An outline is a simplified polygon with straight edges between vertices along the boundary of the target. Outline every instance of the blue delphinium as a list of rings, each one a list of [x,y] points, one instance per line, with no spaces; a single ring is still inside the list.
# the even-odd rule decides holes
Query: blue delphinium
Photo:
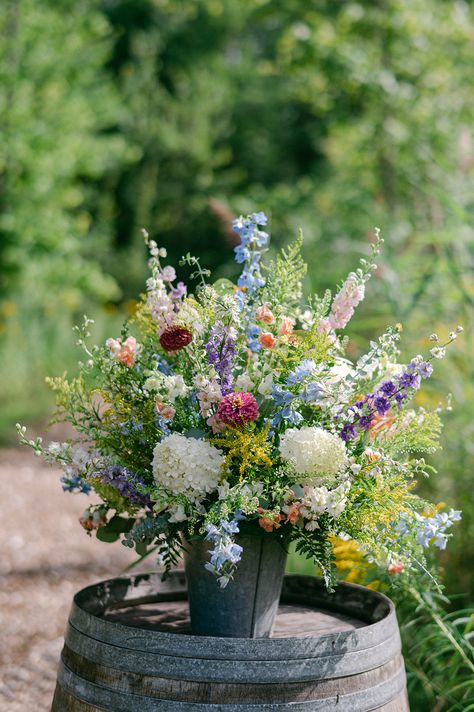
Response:
[[[411,530],[415,530],[417,544],[427,548],[432,544],[443,551],[446,547],[449,536],[446,532],[455,522],[461,520],[461,511],[452,509],[448,513],[438,512],[431,517],[425,517],[415,512],[412,518],[405,514],[402,514],[396,526],[399,534],[403,536],[409,534]]]
[[[239,528],[237,520],[235,519],[230,521],[220,520],[220,527],[209,523],[206,528],[206,535],[205,539],[214,542],[214,548],[210,553],[211,557],[209,562],[204,565],[206,569],[218,577],[218,581],[221,588],[225,588],[231,579],[236,566],[240,560],[243,548],[234,542],[233,536],[239,533]]]
[[[343,426],[340,435],[346,442],[356,439],[361,431],[367,431],[371,426],[374,416],[378,415],[385,416],[394,404],[400,409],[405,401],[409,398],[420,388],[421,380],[431,376],[433,369],[430,363],[418,356],[411,361],[403,372],[392,379],[383,382],[374,393],[370,393],[349,407],[347,411],[351,417],[351,421]]]
[[[62,486],[63,490],[72,493],[80,493],[89,494],[91,491],[91,487],[83,477],[72,470],[72,468],[66,468],[65,473],[60,479]]]
[[[232,222],[233,229],[240,238],[240,244],[234,248],[235,258],[238,263],[243,265],[243,269],[237,283],[241,290],[245,290],[247,295],[252,294],[255,290],[264,286],[265,282],[261,272],[260,263],[263,252],[268,243],[269,235],[259,228],[267,223],[267,218],[263,212],[257,212],[245,217],[241,216]],[[245,298],[241,296],[238,302],[242,309]]]
[[[302,381],[306,378],[314,374],[316,370],[316,362],[312,359],[303,359],[298,366],[295,367],[288,375],[286,382],[289,385],[293,385]]]

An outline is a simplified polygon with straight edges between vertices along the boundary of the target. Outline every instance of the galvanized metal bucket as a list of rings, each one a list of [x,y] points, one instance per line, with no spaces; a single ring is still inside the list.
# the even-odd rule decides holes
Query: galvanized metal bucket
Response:
[[[242,534],[237,536],[235,540],[243,549],[242,556],[233,578],[225,588],[221,588],[215,575],[204,568],[210,557],[209,553],[213,546],[212,542],[199,540],[187,543],[185,553],[185,570],[187,581],[192,631],[194,635],[205,636],[243,638],[265,638],[271,635],[276,614],[284,575],[287,553],[284,539],[273,533],[262,532],[262,534]]]

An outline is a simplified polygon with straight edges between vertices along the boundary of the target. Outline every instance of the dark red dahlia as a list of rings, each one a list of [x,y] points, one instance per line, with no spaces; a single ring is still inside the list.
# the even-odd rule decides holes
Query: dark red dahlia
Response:
[[[162,333],[160,337],[160,343],[164,350],[168,352],[176,352],[188,345],[192,340],[192,335],[190,331],[184,327],[180,326],[171,326]]]
[[[245,392],[233,392],[226,395],[219,404],[217,412],[217,419],[226,424],[232,426],[237,426],[242,425],[248,422],[254,421],[258,418],[259,412],[258,404],[255,398],[252,394]]]

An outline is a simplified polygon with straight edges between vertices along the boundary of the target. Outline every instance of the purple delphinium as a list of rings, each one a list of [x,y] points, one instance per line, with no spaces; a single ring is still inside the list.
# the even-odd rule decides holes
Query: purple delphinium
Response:
[[[111,485],[123,497],[127,499],[133,504],[141,506],[151,506],[151,501],[149,497],[139,489],[145,486],[144,482],[141,478],[124,467],[117,465],[111,465],[101,470],[98,474],[104,484]]]
[[[390,410],[391,404],[390,399],[385,396],[377,393],[373,400],[374,406],[378,414],[384,415]]]
[[[205,346],[208,357],[208,362],[214,366],[219,376],[221,389],[223,395],[229,394],[232,390],[233,379],[232,372],[235,354],[236,331],[233,327],[227,326],[221,321],[216,321],[211,329],[209,338]]]
[[[341,432],[341,436],[345,441],[354,440],[358,437],[360,430],[366,431],[370,428],[373,417],[377,414],[385,416],[395,403],[400,409],[405,401],[412,396],[414,392],[420,388],[422,378],[427,378],[431,375],[433,370],[430,363],[423,360],[421,356],[417,356],[411,361],[403,372],[392,379],[383,382],[374,393],[369,394],[348,408],[348,412],[355,414],[351,425],[345,425]]]

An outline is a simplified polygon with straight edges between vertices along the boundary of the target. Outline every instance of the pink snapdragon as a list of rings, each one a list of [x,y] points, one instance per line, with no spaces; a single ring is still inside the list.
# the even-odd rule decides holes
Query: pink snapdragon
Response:
[[[321,332],[327,332],[331,330],[344,328],[352,317],[357,306],[363,299],[365,295],[365,285],[355,273],[351,272],[335,297],[328,317],[320,321],[318,329]]]

